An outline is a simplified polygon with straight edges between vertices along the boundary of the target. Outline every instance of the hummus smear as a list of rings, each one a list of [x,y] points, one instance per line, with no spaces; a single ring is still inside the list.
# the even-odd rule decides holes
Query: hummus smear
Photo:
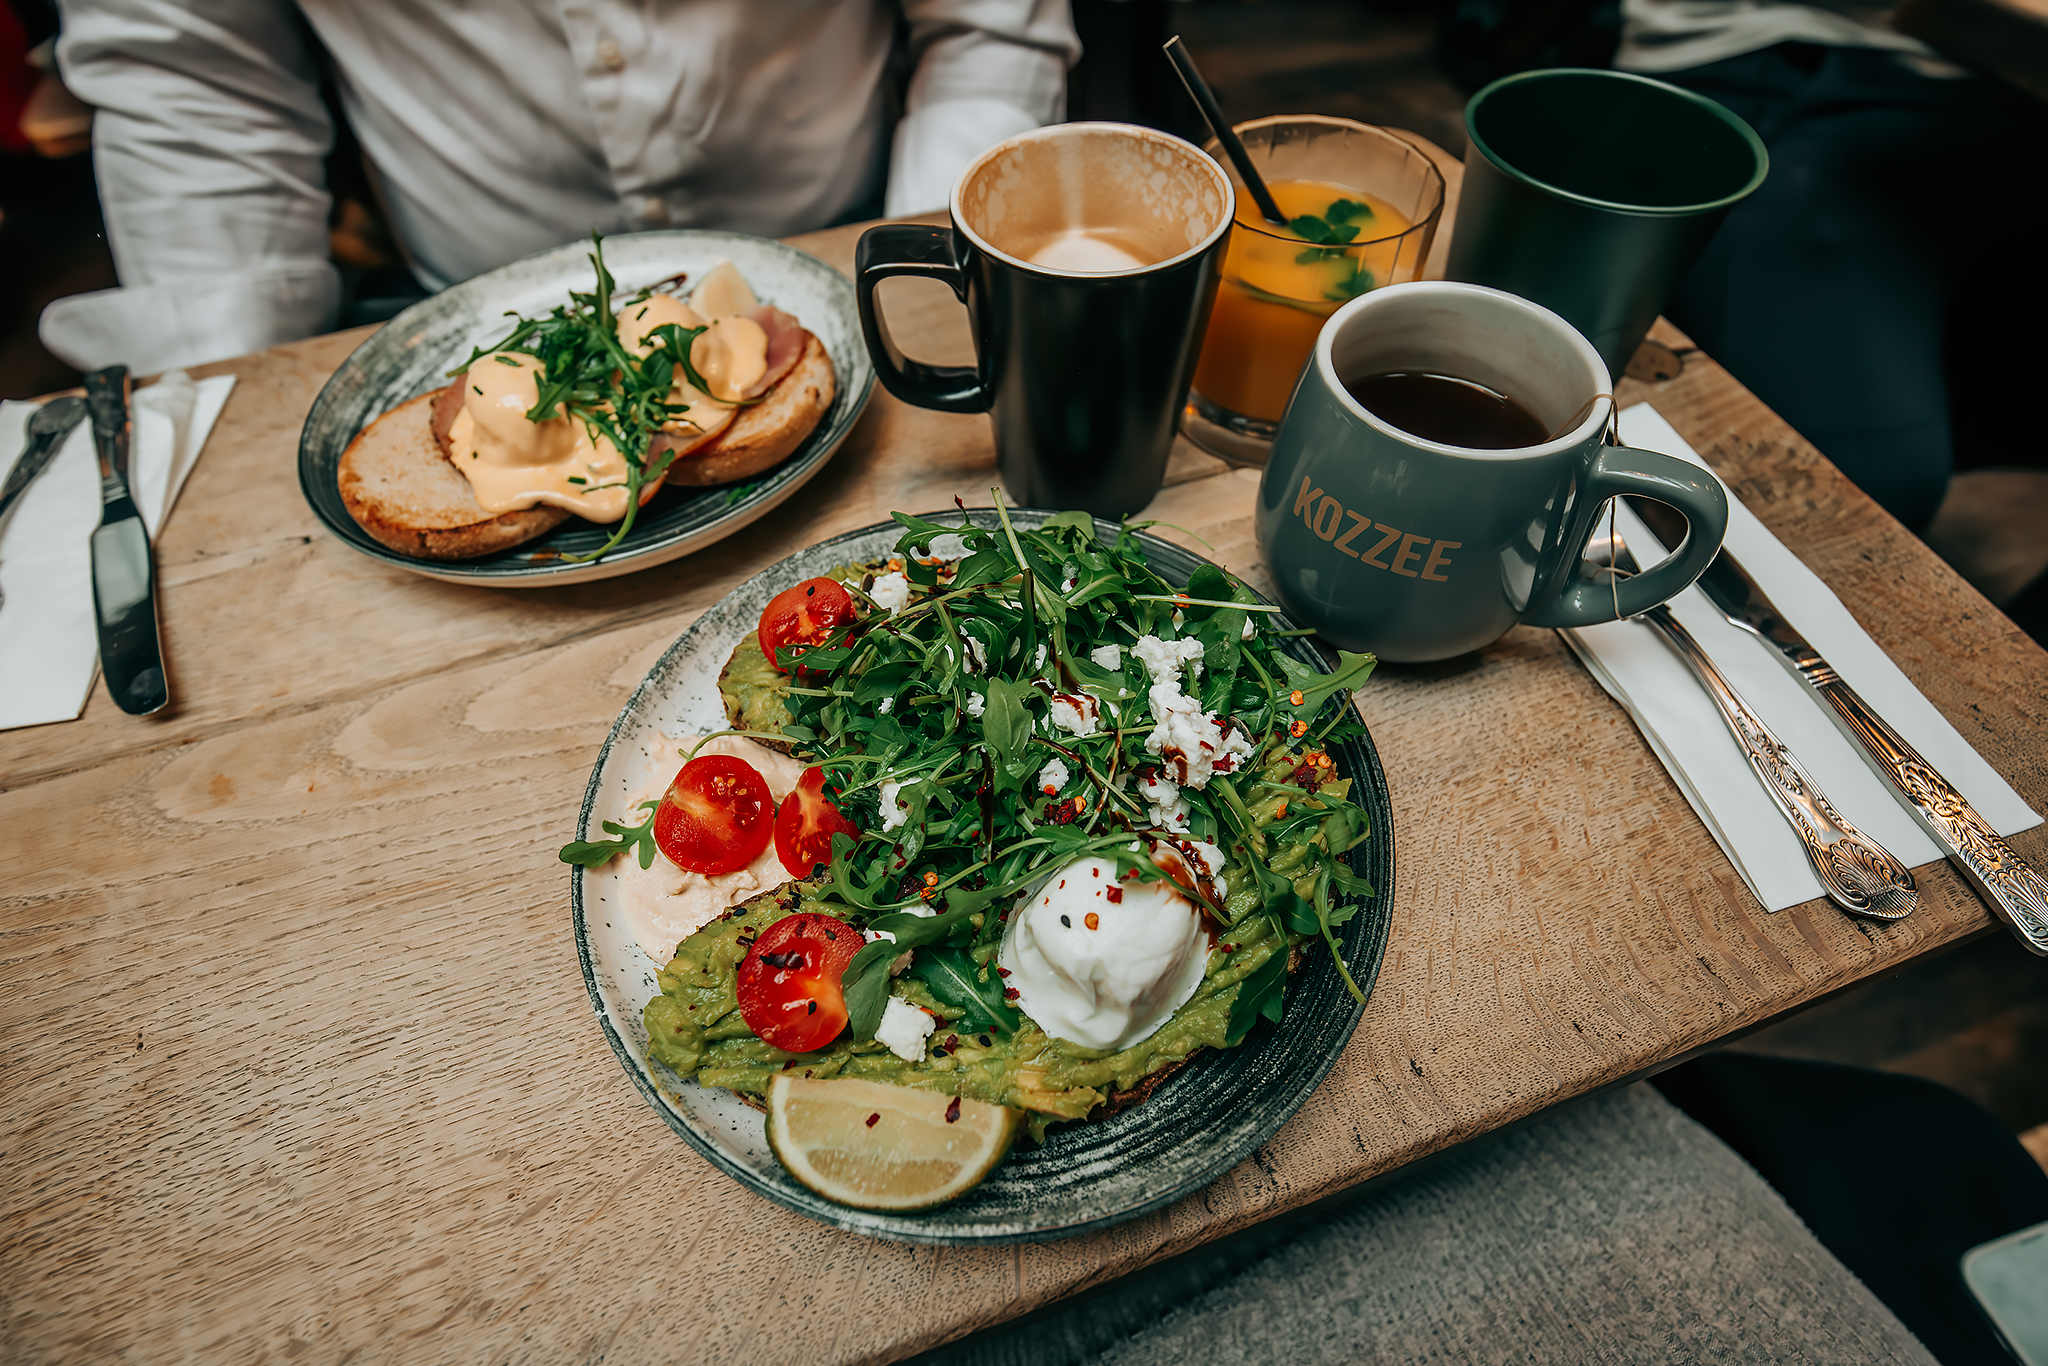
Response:
[[[771,841],[751,863],[731,873],[708,875],[681,869],[658,853],[651,867],[643,869],[634,857],[619,858],[594,874],[611,880],[609,902],[623,913],[640,949],[657,964],[667,966],[680,942],[738,902],[792,880]],[[806,766],[789,757],[737,736],[722,736],[705,743],[697,755],[724,754],[744,760],[760,772],[778,804],[797,784]],[[629,820],[638,820],[639,802],[659,800],[699,737],[658,735],[651,756],[650,786],[636,793],[628,804]]]

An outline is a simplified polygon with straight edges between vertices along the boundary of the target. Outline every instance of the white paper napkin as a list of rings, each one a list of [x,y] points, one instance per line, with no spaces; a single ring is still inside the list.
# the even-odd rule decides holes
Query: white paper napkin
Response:
[[[1707,827],[1765,908],[1773,912],[1824,895],[1799,842],[1759,783],[1713,704],[1675,651],[1646,623],[1631,621],[1561,632],[1603,687],[1626,709]],[[1836,596],[1731,493],[1726,546],[1769,593],[1775,606],[1873,707],[1941,772],[2002,835],[2029,828],[2042,821],[1871,640]],[[1754,636],[1729,624],[1696,587],[1671,600],[1673,610],[1745,701],[1799,758],[1841,813],[1912,868],[1945,856],[1831,722],[1825,708]],[[1623,443],[1704,464],[1672,427],[1646,403],[1621,412],[1618,425]],[[1615,527],[1644,567],[1664,557],[1663,546],[1625,506],[1617,507]]]
[[[0,672],[0,730],[74,719],[81,713],[97,673],[97,639],[90,572],[89,539],[100,518],[99,473],[88,419],[73,429],[54,461],[20,498],[0,526]],[[233,375],[195,381],[180,370],[134,391],[130,489],[152,539],[158,534],[233,387]],[[0,402],[0,471],[10,470],[24,447],[26,421],[39,405],[25,402]]]

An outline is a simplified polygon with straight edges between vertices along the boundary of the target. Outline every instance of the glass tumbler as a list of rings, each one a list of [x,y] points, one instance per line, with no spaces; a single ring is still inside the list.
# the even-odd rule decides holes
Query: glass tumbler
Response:
[[[1428,156],[1395,134],[1347,119],[1312,115],[1277,115],[1237,125],[1236,130],[1291,225],[1286,230],[1267,221],[1215,141],[1207,146],[1231,180],[1237,203],[1221,277],[1181,427],[1195,445],[1235,463],[1261,465],[1324,322],[1343,304],[1373,288],[1419,278],[1441,216],[1446,191],[1442,175]]]

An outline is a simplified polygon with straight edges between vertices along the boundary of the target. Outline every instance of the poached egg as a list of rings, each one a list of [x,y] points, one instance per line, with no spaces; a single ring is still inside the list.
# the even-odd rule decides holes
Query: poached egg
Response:
[[[1092,855],[1069,864],[1050,877],[1010,918],[997,956],[1019,1008],[1049,1034],[1091,1049],[1118,1051],[1148,1038],[1196,991],[1204,975],[1209,944],[1196,903],[1171,882],[1118,881],[1114,860]]]

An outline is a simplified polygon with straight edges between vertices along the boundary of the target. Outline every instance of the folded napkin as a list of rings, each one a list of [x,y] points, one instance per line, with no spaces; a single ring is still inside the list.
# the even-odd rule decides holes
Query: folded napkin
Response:
[[[89,545],[101,508],[97,461],[88,418],[71,431],[58,455],[0,523],[0,653],[0,730],[75,719],[82,711],[97,673],[97,645]],[[134,391],[130,491],[154,540],[234,386],[232,375],[195,381],[180,370]],[[25,402],[0,402],[0,471],[10,470],[24,447],[26,421],[39,405]]]
[[[1630,621],[1560,632],[1605,689],[1626,709],[1688,800],[1762,905],[1774,912],[1824,895],[1797,838],[1761,786],[1709,697],[1674,650],[1647,623]],[[1726,546],[1767,591],[1780,611],[1884,718],[1942,773],[2001,834],[2010,835],[2042,821],[1871,640],[1832,591],[1731,494]],[[1727,621],[1698,588],[1689,588],[1669,604],[1738,693],[1804,764],[1839,811],[1911,868],[1940,860],[1944,854],[1831,722],[1829,709],[1793,678],[1765,644]],[[1646,403],[1620,413],[1619,430],[1625,444],[1704,464],[1672,427]],[[1664,557],[1665,548],[1624,505],[1616,505],[1614,526],[1645,568]]]

